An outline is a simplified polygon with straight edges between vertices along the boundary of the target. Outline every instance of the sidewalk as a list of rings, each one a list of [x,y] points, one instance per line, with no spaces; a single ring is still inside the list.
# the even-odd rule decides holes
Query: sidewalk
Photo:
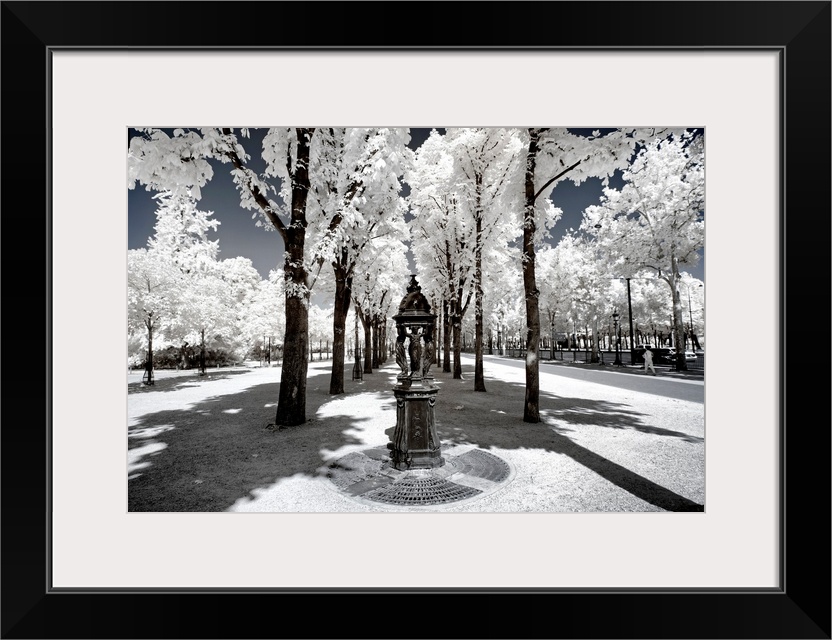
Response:
[[[644,374],[644,365],[629,365],[629,353],[622,355],[622,365],[614,365],[614,355],[604,354],[604,363],[592,363],[587,361],[585,352],[568,352],[558,353],[559,357],[554,360],[544,358],[540,360],[541,367],[554,366],[563,366],[576,367],[586,370],[597,370],[616,371],[621,373]],[[656,364],[655,368],[658,374],[678,378],[700,380],[704,380],[704,369],[701,363],[689,363],[687,371],[676,371],[674,365]],[[489,355],[494,357],[516,362],[524,362],[524,357],[501,355],[496,352]]]
[[[306,424],[275,431],[273,425],[281,368],[208,369],[207,375],[158,377],[155,386],[142,387],[140,373],[128,387],[128,507],[130,511],[242,511],[319,513],[400,511],[524,513],[703,511],[705,495],[704,405],[651,393],[650,385],[668,385],[667,376],[696,374],[670,371],[638,381],[638,391],[556,375],[559,368],[609,369],[613,366],[540,361],[540,424],[522,422],[525,386],[524,369],[491,357],[485,362],[486,393],[473,392],[473,358],[464,356],[463,381],[432,368],[439,391],[435,411],[437,430],[447,460],[498,460],[506,463],[506,476],[472,498],[431,506],[401,506],[369,501],[346,490],[335,470],[348,468],[350,459],[381,466],[395,421],[395,363],[390,363],[359,381],[351,381],[351,362],[346,368],[345,395],[328,395],[331,361],[309,363]],[[445,470],[464,483],[486,487],[484,480],[468,477],[450,463]],[[624,365],[614,369],[636,376],[642,371]],[[353,464],[351,482],[359,471]]]
[[[557,360],[553,361],[541,361],[542,366],[557,366],[578,367],[588,370],[601,370],[612,371],[637,375],[646,375],[645,370],[643,365],[637,365],[623,364],[618,366],[608,363],[603,364],[597,363],[589,363],[579,360],[576,362],[569,360]],[[657,375],[674,378],[700,380],[704,379],[704,368],[689,367],[687,371],[676,371],[674,365],[655,365]]]

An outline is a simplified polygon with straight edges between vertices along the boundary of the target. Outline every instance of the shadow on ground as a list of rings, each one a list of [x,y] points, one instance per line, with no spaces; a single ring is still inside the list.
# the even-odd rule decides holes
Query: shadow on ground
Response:
[[[486,378],[487,393],[473,393],[473,367],[463,367],[464,381],[452,380],[449,374],[441,373],[443,386],[450,390],[454,385],[453,396],[455,405],[463,404],[468,412],[468,405],[476,406],[479,397],[491,395],[502,398],[516,398],[515,403],[502,409],[506,415],[502,426],[481,428],[474,419],[467,423],[444,411],[441,416],[437,408],[438,434],[443,444],[472,444],[486,450],[490,448],[506,449],[535,448],[565,455],[623,489],[645,501],[667,511],[704,511],[704,506],[680,495],[575,442],[568,434],[589,426],[615,430],[630,430],[656,436],[678,439],[682,442],[697,445],[704,442],[703,438],[644,423],[642,415],[630,406],[618,403],[561,396],[541,390],[540,395],[541,422],[537,424],[522,422],[525,385]]]
[[[362,442],[344,432],[361,424],[363,418],[352,416],[333,416],[321,421],[314,419],[318,407],[334,397],[314,392],[312,383],[307,391],[307,423],[275,431],[271,426],[274,420],[279,382],[252,386],[239,393],[209,398],[186,409],[161,411],[144,415],[128,429],[128,511],[145,511],[207,512],[225,510],[257,488],[267,487],[278,480],[298,474],[317,475],[316,470],[325,462],[320,452]]]
[[[328,396],[325,383],[307,387],[307,423],[277,431],[267,428],[274,419],[279,383],[256,385],[239,393],[210,398],[183,410],[160,411],[143,416],[128,431],[128,511],[214,512],[226,510],[242,498],[254,498],[257,489],[264,489],[284,478],[300,475],[319,478],[326,454],[348,445],[362,445],[362,441],[354,435],[369,418],[353,415],[329,415],[320,421],[314,418],[322,404],[357,393],[375,392],[377,398],[389,397],[390,418],[385,431],[396,422],[389,366],[365,377],[367,384],[349,383],[351,365],[346,368],[346,396]],[[483,449],[539,449],[566,456],[642,500],[667,511],[703,511],[704,507],[577,443],[575,434],[588,427],[615,430],[632,430],[697,446],[702,438],[644,423],[644,416],[627,404],[563,397],[540,391],[541,423],[533,424],[522,422],[524,385],[486,378],[487,393],[473,393],[472,367],[465,367],[465,380],[453,380],[450,373],[435,372],[441,395],[436,407],[437,432],[444,446],[469,443]],[[169,379],[171,385],[184,383],[181,379]],[[158,390],[176,390],[175,386]]]
[[[174,391],[188,387],[194,387],[203,382],[219,380],[248,373],[249,371],[244,369],[240,370],[227,370],[225,371],[221,370],[207,370],[205,375],[199,376],[196,370],[182,372],[181,374],[168,377],[154,378],[154,384],[150,385],[143,384],[140,379],[135,381],[128,381],[128,394],[153,392],[160,391]]]

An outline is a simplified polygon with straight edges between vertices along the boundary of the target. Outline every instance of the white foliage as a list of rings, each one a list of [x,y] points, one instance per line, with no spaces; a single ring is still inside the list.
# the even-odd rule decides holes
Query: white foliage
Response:
[[[600,205],[586,208],[582,228],[597,236],[597,241],[611,256],[615,256],[622,271],[631,273],[645,267],[651,268],[656,273],[672,274],[678,265],[695,266],[699,260],[699,251],[704,245],[704,155],[700,138],[694,131],[654,140],[641,150],[630,167],[623,173],[625,184],[621,190],[605,188]],[[595,229],[596,223],[601,225],[600,231]]]
[[[367,316],[392,316],[405,293],[409,278],[409,270],[406,258],[407,248],[403,241],[395,236],[390,235],[376,238],[370,241],[361,256],[360,261],[356,268],[356,275],[353,281],[353,300]]]
[[[525,210],[525,175],[530,129],[450,128],[444,136],[434,130],[416,153],[407,148],[408,128],[316,128],[308,141],[310,187],[305,212],[289,212],[293,176],[298,168],[298,129],[281,127],[268,129],[262,143],[263,175],[252,170],[238,136],[249,137],[249,129],[144,129],[128,143],[128,188],[140,184],[161,194],[156,233],[144,255],[131,255],[131,278],[135,285],[142,264],[153,264],[160,281],[152,285],[153,295],[131,288],[131,331],[142,328],[141,307],[154,307],[155,332],[173,340],[210,326],[211,334],[251,345],[259,336],[282,333],[284,295],[308,302],[316,281],[331,289],[333,267],[353,276],[353,297],[367,313],[386,315],[400,299],[408,280],[407,251],[410,244],[423,292],[435,301],[450,300],[462,307],[473,291],[475,251],[480,251],[486,292],[484,315],[493,328],[525,314],[521,279],[524,256],[518,245],[525,225],[534,225],[541,312],[564,318],[604,317],[621,299],[621,283],[610,276],[637,274],[646,267],[678,279],[678,265],[695,265],[704,240],[704,170],[701,138],[682,130],[632,128],[581,136],[560,128],[539,129],[539,147],[535,158],[533,218]],[[208,238],[218,222],[196,208],[202,189],[221,163],[225,163],[239,193],[241,208],[251,211],[255,226],[305,230],[306,244],[301,263],[285,263],[287,272],[302,266],[310,276],[303,283],[283,282],[284,271],[262,282],[243,261],[217,261],[218,244]],[[599,204],[586,210],[583,231],[595,239],[594,245],[571,235],[554,250],[545,245],[562,212],[551,193],[562,179],[580,184],[590,177],[600,177],[606,188]],[[610,189],[609,177],[623,170],[625,188]],[[403,180],[411,187],[407,200],[401,197]],[[666,310],[655,306],[652,311],[658,318]]]
[[[188,193],[180,195],[166,191],[153,196],[159,202],[156,213],[157,219],[154,229],[154,236],[149,239],[147,247],[169,257],[183,271],[202,269],[216,259],[218,252],[218,240],[209,240],[208,233],[217,230],[220,222],[212,217],[214,213],[199,210],[196,206],[196,199]]]

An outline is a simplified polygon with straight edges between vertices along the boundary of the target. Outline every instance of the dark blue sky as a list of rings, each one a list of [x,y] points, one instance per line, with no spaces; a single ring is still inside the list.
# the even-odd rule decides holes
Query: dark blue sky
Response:
[[[216,162],[214,166],[214,177],[202,190],[202,199],[198,204],[199,210],[212,211],[220,223],[217,232],[210,232],[209,239],[219,239],[220,259],[242,256],[248,257],[263,277],[267,276],[269,271],[282,264],[283,249],[279,233],[256,226],[251,212],[240,208],[238,193],[229,174],[229,166]],[[553,230],[554,244],[570,228],[577,229],[580,224],[583,210],[593,204],[597,204],[602,188],[600,179],[595,178],[587,180],[578,186],[567,180],[562,181],[553,189],[554,204],[563,210],[563,216]],[[156,221],[156,203],[153,199],[154,192],[145,190],[144,186],[138,185],[132,190],[128,190],[128,249],[145,248]],[[250,154],[249,167],[259,173],[266,169],[260,155],[261,141],[267,130],[263,129],[251,129],[251,139],[242,139]],[[430,129],[411,128],[411,147],[415,149],[428,137]],[[693,276],[704,280],[704,259],[695,269],[689,270]],[[612,186],[621,187],[613,181]]]

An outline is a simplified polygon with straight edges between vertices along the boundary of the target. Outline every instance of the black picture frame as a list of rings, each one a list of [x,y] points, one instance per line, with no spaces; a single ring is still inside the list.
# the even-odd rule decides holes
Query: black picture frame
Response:
[[[830,638],[830,469],[829,370],[824,332],[813,328],[830,317],[830,2],[336,2],[2,2],[3,171],[2,266],[3,405],[1,501],[2,517],[2,638],[504,637],[520,638]],[[59,419],[50,411],[50,387],[57,376],[85,376],[86,361],[53,362],[50,346],[50,201],[49,105],[50,51],[69,47],[82,49],[167,48],[425,48],[485,50],[500,48],[777,50],[781,61],[782,93],[781,298],[779,347],[769,349],[781,366],[781,579],[779,589],[697,590],[426,590],[376,591],[368,589],[282,592],[215,590],[174,592],[145,591],[56,593],[49,588],[49,433]],[[755,345],[749,345],[749,354],[737,360],[737,376],[757,358]],[[273,14],[280,27],[271,32],[260,19]],[[222,16],[239,16],[231,26]]]

